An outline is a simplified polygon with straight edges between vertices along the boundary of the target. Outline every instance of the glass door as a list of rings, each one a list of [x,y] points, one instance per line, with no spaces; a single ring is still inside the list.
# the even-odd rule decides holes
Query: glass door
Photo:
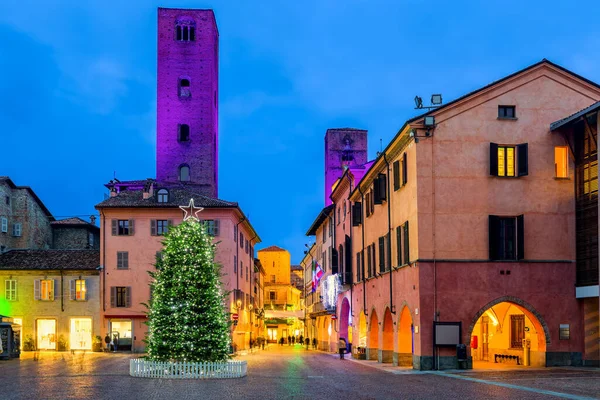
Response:
[[[37,319],[37,348],[40,350],[56,350],[56,320],[52,319]]]
[[[70,337],[70,350],[92,350],[92,322],[91,318],[71,318]]]

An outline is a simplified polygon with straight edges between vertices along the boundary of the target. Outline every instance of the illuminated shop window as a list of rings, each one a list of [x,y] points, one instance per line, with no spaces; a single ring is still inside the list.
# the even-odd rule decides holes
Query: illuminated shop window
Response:
[[[567,147],[563,146],[556,146],[555,149],[555,177],[560,178],[568,178],[568,156]]]

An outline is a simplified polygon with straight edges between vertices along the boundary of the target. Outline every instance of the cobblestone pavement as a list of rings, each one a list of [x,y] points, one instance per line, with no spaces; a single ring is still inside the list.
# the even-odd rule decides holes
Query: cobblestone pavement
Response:
[[[60,353],[40,353],[36,361],[32,353],[25,353],[21,360],[0,361],[0,399],[81,399],[85,398],[116,399],[271,399],[442,399],[517,399],[568,398],[573,399],[600,398],[600,369],[559,368],[500,371],[472,371],[422,372],[351,360],[340,361],[336,355],[306,350],[301,347],[273,346],[265,350],[237,357],[248,361],[249,376],[240,379],[204,381],[132,378],[128,374],[130,354]]]

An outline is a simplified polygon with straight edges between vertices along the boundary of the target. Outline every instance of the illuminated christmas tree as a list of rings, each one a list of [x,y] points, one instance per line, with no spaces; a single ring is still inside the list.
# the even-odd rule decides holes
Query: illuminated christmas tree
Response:
[[[157,270],[149,273],[155,281],[151,284],[152,299],[149,305],[148,318],[149,333],[147,343],[148,359],[158,361],[179,361],[212,362],[224,361],[229,358],[230,340],[230,318],[225,309],[226,293],[222,290],[221,277],[221,266],[214,262],[215,245],[212,237],[207,233],[206,228],[195,216],[201,209],[194,208],[192,200],[189,207],[182,207],[186,213],[184,220],[179,226],[170,227],[163,242],[164,247],[156,265]]]

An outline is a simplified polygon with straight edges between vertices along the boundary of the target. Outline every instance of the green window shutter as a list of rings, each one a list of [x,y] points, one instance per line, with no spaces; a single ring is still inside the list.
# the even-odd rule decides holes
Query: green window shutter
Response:
[[[385,271],[385,238],[380,236],[379,241],[379,272],[382,273]]]
[[[122,269],[122,252],[117,252],[117,269]]]
[[[489,215],[488,233],[489,235],[489,259],[494,260],[498,259],[498,252],[499,230],[499,216]]]
[[[57,287],[56,282],[56,280],[52,279],[54,280],[50,280],[51,284],[51,292],[49,298],[49,300],[55,300],[56,296],[55,289]],[[61,287],[61,292],[62,292],[62,285]],[[62,293],[61,294],[60,292],[60,294],[62,298]]]
[[[405,153],[403,158],[402,161],[402,184],[403,186],[407,184],[408,180],[407,160],[407,153]]]
[[[129,221],[129,235],[132,236],[134,235],[134,221],[135,220],[131,219]]]
[[[520,215],[516,217],[517,229],[517,259],[522,261],[525,257],[524,256],[524,215]]]
[[[150,221],[151,235],[152,236],[156,236],[157,234],[157,221],[153,219],[153,220]]]
[[[524,143],[517,146],[517,160],[518,176],[528,176],[528,144]]]
[[[123,255],[123,264],[125,269],[129,269],[128,260],[128,252],[124,252]]]
[[[396,227],[396,244],[397,260],[398,266],[399,266],[403,265],[402,256],[402,250],[401,235],[402,231],[401,226],[397,226],[399,227]]]
[[[400,187],[400,165],[399,161],[395,161],[393,164],[393,176],[394,186],[394,190],[398,190]]]
[[[498,144],[494,143],[490,143],[490,175],[493,176],[498,176]]]
[[[409,239],[409,223],[407,220],[404,225],[404,264],[409,264],[410,262],[410,255],[409,250],[410,252]]]
[[[114,236],[118,235],[118,221],[114,219],[111,220],[112,236]]]

